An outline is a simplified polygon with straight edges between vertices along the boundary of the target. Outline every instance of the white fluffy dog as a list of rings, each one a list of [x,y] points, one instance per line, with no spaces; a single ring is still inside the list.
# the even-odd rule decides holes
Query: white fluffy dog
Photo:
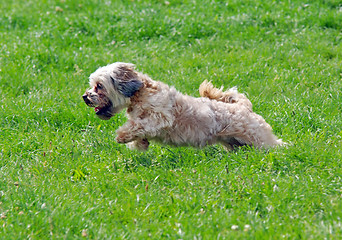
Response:
[[[98,117],[105,120],[109,119],[123,109],[127,107],[127,122],[117,130],[117,135],[116,139],[118,143],[127,143],[129,147],[141,150],[147,150],[150,140],[177,146],[187,146],[202,147],[212,144],[221,143],[229,150],[244,145],[248,145],[260,148],[270,148],[284,143],[272,133],[272,129],[261,116],[253,112],[251,102],[234,88],[225,91],[215,88],[210,82],[204,81],[201,85],[199,90],[202,97],[198,98],[182,94],[173,87],[152,79],[146,75],[134,70],[134,64],[117,62],[98,69],[90,75],[90,89],[82,96],[87,106],[94,107]]]

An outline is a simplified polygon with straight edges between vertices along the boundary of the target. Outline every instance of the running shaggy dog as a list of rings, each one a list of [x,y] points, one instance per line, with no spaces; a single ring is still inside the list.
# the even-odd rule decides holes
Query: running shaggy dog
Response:
[[[123,109],[127,107],[127,122],[117,130],[116,142],[126,144],[132,149],[147,150],[151,140],[176,146],[190,146],[202,148],[207,145],[221,143],[228,151],[244,145],[267,149],[284,143],[273,134],[271,126],[259,115],[252,111],[252,104],[246,96],[238,92],[236,88],[232,88],[226,91],[216,88],[209,81],[204,81],[200,86],[199,90],[201,97],[197,98],[182,94],[174,88],[158,81],[153,80],[145,74],[135,71],[133,64],[117,62],[98,69],[90,75],[90,88],[83,96],[85,103],[90,107],[94,107],[96,114],[100,119],[107,120]]]

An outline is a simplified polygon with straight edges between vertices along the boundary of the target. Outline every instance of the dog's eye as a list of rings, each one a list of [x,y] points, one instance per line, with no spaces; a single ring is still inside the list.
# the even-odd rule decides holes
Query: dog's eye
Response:
[[[103,89],[103,85],[100,83],[97,84],[97,89],[101,89],[99,90]]]

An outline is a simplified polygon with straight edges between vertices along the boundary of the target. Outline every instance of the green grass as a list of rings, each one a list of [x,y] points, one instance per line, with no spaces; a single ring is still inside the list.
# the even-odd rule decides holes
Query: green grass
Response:
[[[137,1],[36,1],[0,0],[0,239],[260,239],[342,239],[342,167],[342,91],[342,6],[339,0],[291,1],[255,0],[251,1]],[[109,121],[101,121],[82,101],[81,96],[88,86],[88,76],[99,67],[116,61],[134,62],[139,70],[149,74],[153,79],[163,81],[190,95],[198,96],[198,86],[205,79],[212,80],[215,85],[229,87],[236,86],[250,98],[256,111],[270,123],[277,135],[291,144],[286,148],[273,149],[268,152],[245,148],[232,153],[225,152],[221,146],[211,146],[201,150],[190,148],[176,148],[155,144],[145,153],[131,151],[114,141],[115,131],[126,119],[123,112]]]

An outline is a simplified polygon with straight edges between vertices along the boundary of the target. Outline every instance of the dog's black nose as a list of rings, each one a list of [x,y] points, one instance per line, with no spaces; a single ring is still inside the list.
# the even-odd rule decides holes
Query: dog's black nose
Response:
[[[88,95],[86,94],[85,93],[82,97],[84,101],[87,105],[90,104],[90,100],[88,99]]]

